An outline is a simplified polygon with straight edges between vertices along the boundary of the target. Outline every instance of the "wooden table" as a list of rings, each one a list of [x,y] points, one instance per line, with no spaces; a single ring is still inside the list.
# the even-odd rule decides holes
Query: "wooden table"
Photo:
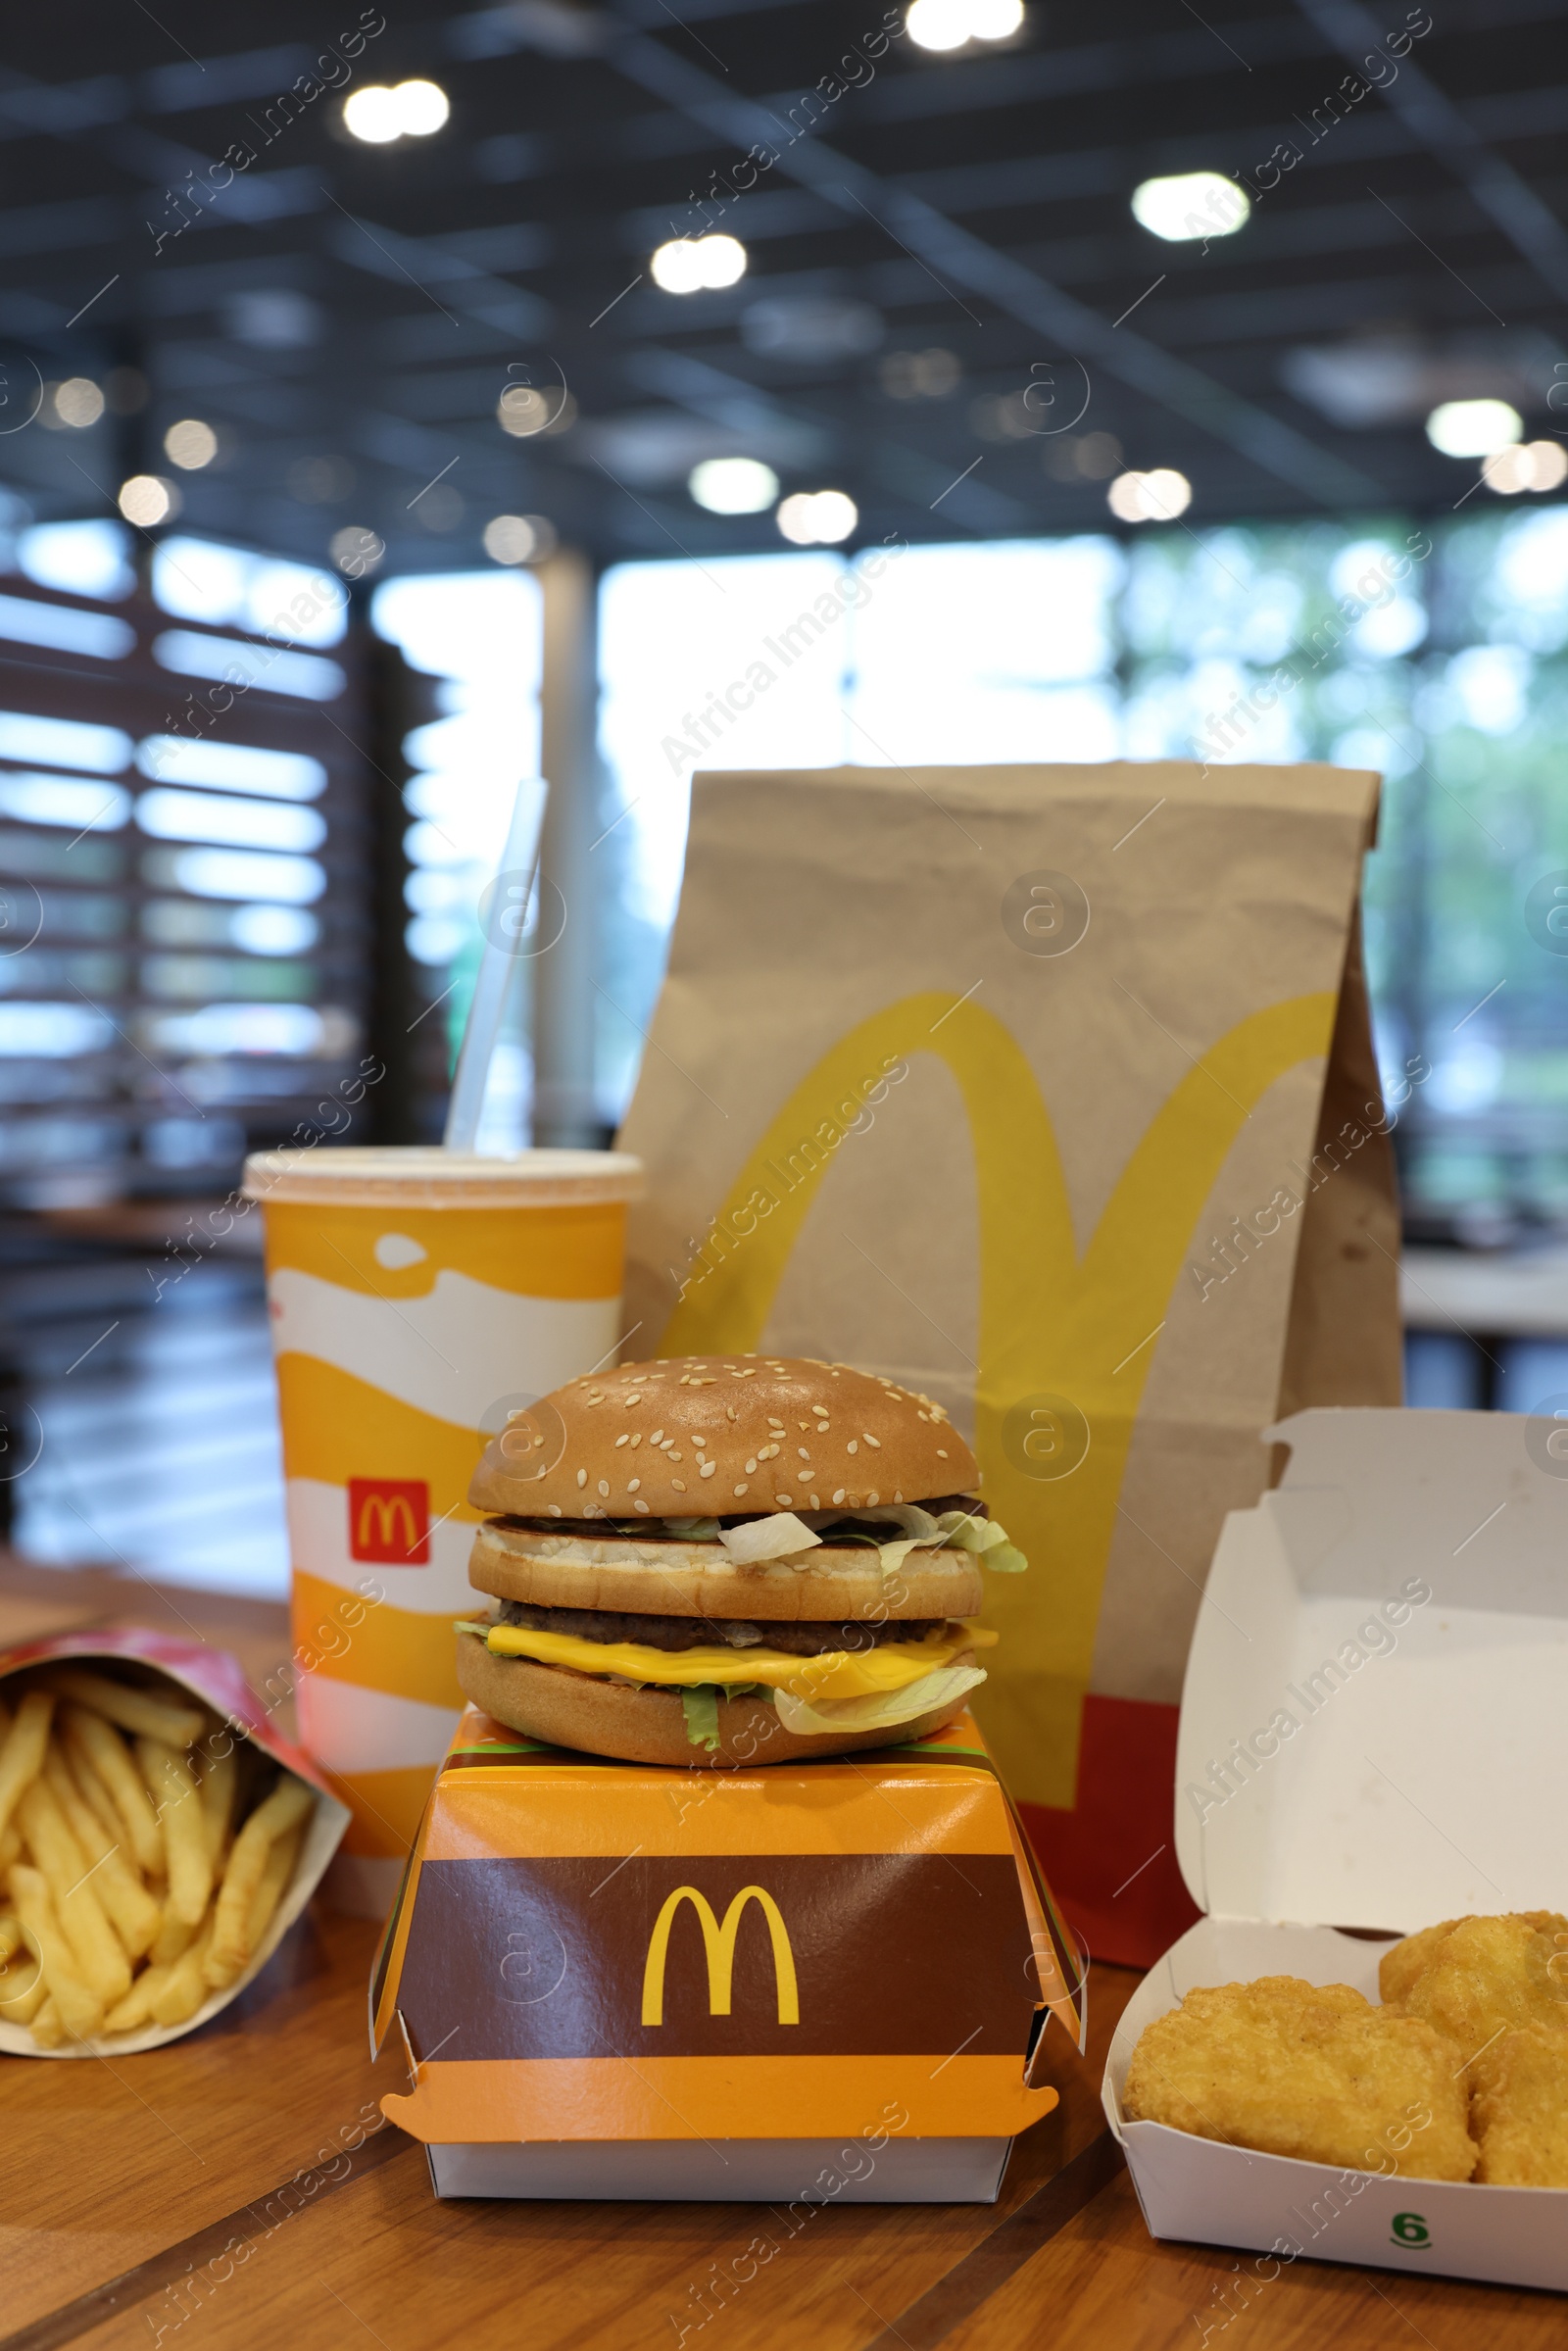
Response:
[[[1095,1969],[1087,2063],[1054,2034],[1059,2110],[1021,2139],[996,2207],[822,2207],[790,2233],[769,2207],[436,2202],[420,2147],[379,2121],[379,2095],[408,2086],[401,2057],[368,2058],[365,1994],[375,1931],[316,1905],[246,1995],[203,2032],[163,2050],[115,2061],[0,2062],[0,2350],[345,2351],[372,2342],[386,2351],[1174,2351],[1228,2337],[1239,2351],[1349,2351],[1548,2350],[1568,2328],[1557,2297],[1302,2262],[1264,2285],[1231,2253],[1152,2242],[1099,2107],[1099,2078],[1111,2029],[1137,1979],[1126,1970]],[[197,1628],[265,1672],[287,1648],[282,1610],[80,1576],[14,1572],[0,1578],[0,1646],[54,1622],[124,1618]],[[760,2237],[752,2271],[736,2284],[729,2268]]]

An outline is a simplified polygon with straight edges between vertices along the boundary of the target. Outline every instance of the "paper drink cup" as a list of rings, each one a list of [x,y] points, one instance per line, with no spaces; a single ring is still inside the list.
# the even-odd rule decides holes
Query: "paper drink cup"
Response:
[[[464,1703],[456,1679],[452,1620],[474,1605],[466,1571],[476,1513],[465,1499],[482,1446],[514,1410],[612,1357],[619,1337],[626,1204],[641,1192],[642,1163],[626,1154],[542,1150],[490,1158],[428,1148],[372,1147],[259,1152],[246,1161],[244,1195],[264,1204],[269,1299],[278,1382],[292,1571],[292,1618],[300,1738],[353,1813],[330,1887],[340,1906],[379,1916],[390,1903],[430,1785]]]

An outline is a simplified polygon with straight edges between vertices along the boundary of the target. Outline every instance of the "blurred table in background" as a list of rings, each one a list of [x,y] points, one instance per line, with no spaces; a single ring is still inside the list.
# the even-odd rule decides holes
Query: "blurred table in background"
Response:
[[[1494,1252],[1408,1247],[1401,1260],[1401,1310],[1405,1331],[1466,1344],[1474,1360],[1469,1366],[1454,1347],[1448,1350],[1455,1374],[1455,1394],[1424,1393],[1412,1362],[1411,1400],[1522,1411],[1537,1410],[1560,1393],[1568,1407],[1568,1247],[1554,1246]]]

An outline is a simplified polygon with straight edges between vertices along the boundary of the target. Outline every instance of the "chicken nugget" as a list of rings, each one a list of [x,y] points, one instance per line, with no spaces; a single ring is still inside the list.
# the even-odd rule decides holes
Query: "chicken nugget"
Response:
[[[1254,1983],[1193,1989],[1179,2006],[1144,2029],[1129,2067],[1123,2103],[1128,2119],[1153,2121],[1211,2139],[1299,2160],[1424,2179],[1469,2180],[1478,2153],[1467,2130],[1467,2094],[1457,2077],[1460,2055],[1432,2026],[1373,2005],[1346,1984],[1318,1986],[1294,1978],[1266,1978]]]
[[[1379,1964],[1380,1997],[1386,2006],[1402,2007],[1410,1991],[1435,1955],[1438,1946],[1454,1928],[1469,1920],[1448,1920],[1406,1936],[1384,1954]]]
[[[1568,1925],[1549,1912],[1488,1917],[1476,1916],[1458,1920],[1432,1945],[1424,1965],[1401,1998],[1404,2014],[1424,2020],[1459,2046],[1464,2088],[1478,2091],[1490,2086],[1499,2036],[1509,2030],[1535,2024],[1549,2032],[1568,2033]]]
[[[1488,2082],[1472,2102],[1472,2126],[1481,2147],[1476,2179],[1489,2183],[1515,2186],[1568,2187],[1568,2034],[1533,2025],[1505,2032],[1493,2051]]]

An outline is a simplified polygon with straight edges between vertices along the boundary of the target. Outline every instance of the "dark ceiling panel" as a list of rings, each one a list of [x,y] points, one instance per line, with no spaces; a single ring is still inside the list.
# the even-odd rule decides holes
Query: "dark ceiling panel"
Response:
[[[1409,42],[1396,79],[1331,110],[1358,50],[1425,14],[1324,0],[1175,12],[1164,0],[1109,0],[1086,39],[1069,12],[1034,1],[1016,43],[935,59],[898,32],[874,58],[875,8],[857,19],[832,0],[694,0],[677,16],[658,0],[525,0],[369,30],[349,86],[425,73],[450,93],[452,120],[434,138],[371,150],[346,136],[337,93],[305,80],[323,47],[320,18],[295,0],[138,11],[86,0],[15,23],[0,82],[0,332],[8,383],[136,368],[150,387],[144,407],[83,430],[0,432],[0,476],[40,519],[105,511],[126,471],[164,470],[182,491],[182,521],[318,561],[345,523],[370,526],[404,566],[474,562],[491,514],[540,512],[604,559],[682,545],[699,554],[779,545],[771,518],[708,515],[684,489],[693,457],[751,447],[792,487],[843,486],[874,538],[1110,527],[1102,481],[1074,478],[1053,432],[1006,433],[1031,368],[1087,369],[1090,405],[1071,430],[1112,434],[1132,464],[1176,465],[1193,483],[1192,522],[1354,505],[1447,511],[1476,477],[1425,442],[1419,385],[1456,365],[1507,381],[1533,434],[1550,433],[1568,259],[1559,139],[1568,122],[1568,74],[1557,0],[1458,0]],[[1285,142],[1300,152],[1235,238],[1163,245],[1133,222],[1130,192],[1151,171],[1204,167],[1258,182]],[[646,274],[652,245],[706,216],[750,251],[738,287],[684,299],[659,292]],[[1413,390],[1403,412],[1352,429],[1302,394],[1372,347],[1401,353]],[[546,437],[510,439],[497,418],[501,392],[518,381],[570,390],[576,420]],[[167,425],[194,413],[216,426],[221,454],[210,472],[174,476],[161,451]],[[891,398],[887,357],[936,347],[954,356],[942,397]],[[752,193],[726,194],[723,179],[761,136],[784,150]],[[824,99],[839,62],[859,39],[858,87]],[[444,499],[419,498],[443,467]]]

